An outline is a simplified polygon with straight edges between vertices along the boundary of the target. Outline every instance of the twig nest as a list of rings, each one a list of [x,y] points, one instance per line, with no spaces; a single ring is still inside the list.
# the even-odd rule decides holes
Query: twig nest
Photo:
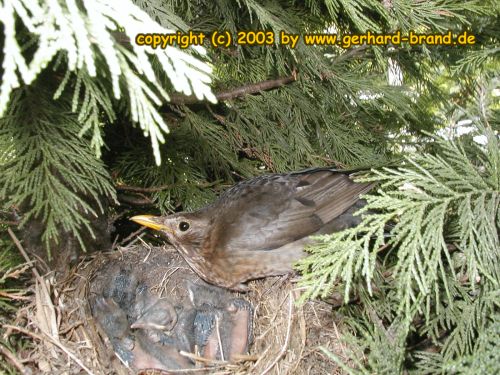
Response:
[[[90,283],[89,298],[92,314],[112,346],[115,352],[124,365],[138,371],[152,368],[170,372],[204,366],[197,358],[216,362],[234,360],[235,356],[246,354],[252,338],[252,305],[246,300],[225,289],[210,285],[201,280],[186,264],[177,252],[164,248],[153,248],[145,252],[143,247],[108,259],[95,274]]]
[[[142,372],[150,368],[169,373],[264,374],[325,374],[340,373],[339,369],[318,347],[323,346],[340,357],[344,350],[338,340],[338,332],[333,319],[331,306],[322,301],[312,301],[300,306],[295,305],[299,295],[291,279],[284,277],[275,277],[251,282],[249,293],[240,294],[206,284],[189,267],[175,250],[169,246],[157,247],[133,246],[111,253],[100,254],[91,260],[82,262],[72,274],[55,284],[53,294],[59,327],[59,337],[64,346],[80,363],[73,360],[63,360],[58,346],[53,351],[44,350],[44,358],[50,362],[51,372],[65,371],[70,373],[81,371],[83,366],[95,374]]]

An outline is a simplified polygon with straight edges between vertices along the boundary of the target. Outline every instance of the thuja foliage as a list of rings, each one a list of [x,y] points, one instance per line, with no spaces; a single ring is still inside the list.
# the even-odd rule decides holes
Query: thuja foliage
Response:
[[[6,114],[11,106],[25,112],[46,113],[59,110],[68,116],[69,125],[85,142],[69,137],[68,142],[85,154],[89,145],[97,157],[102,157],[115,186],[158,187],[146,198],[163,212],[200,206],[213,198],[220,188],[245,177],[268,171],[286,171],[314,165],[358,166],[378,164],[394,153],[400,140],[434,127],[427,104],[444,102],[440,91],[433,83],[437,66],[464,57],[468,49],[414,48],[362,47],[345,50],[337,46],[309,46],[299,43],[295,49],[280,45],[212,47],[209,43],[180,50],[174,46],[163,49],[137,46],[134,41],[136,34],[194,30],[208,35],[215,30],[227,30],[234,35],[241,30],[267,31],[303,34],[336,30],[340,35],[351,33],[419,30],[433,32],[449,29],[458,32],[467,27],[476,27],[478,19],[489,7],[476,1],[391,2],[342,0],[313,2],[243,0],[239,2],[179,1],[115,1],[103,0],[75,1],[3,0],[1,4],[3,67],[0,91],[0,112]],[[14,185],[22,190],[11,189],[8,197],[2,198],[3,207],[30,206],[26,209],[45,221],[54,216],[49,210],[56,204],[43,202],[71,199],[71,194],[53,193],[46,196],[22,185]],[[43,101],[22,102],[16,91],[30,84],[33,90],[48,88],[33,84],[43,73],[54,85],[50,87],[55,103],[52,107]],[[77,214],[64,214],[66,226],[48,225],[45,239],[54,237],[56,229],[76,231],[87,227]],[[77,167],[65,170],[69,182],[55,186],[76,193],[90,175],[82,175]],[[408,85],[388,84],[388,67],[396,67]],[[24,149],[21,138],[10,137],[6,131],[3,144],[12,143],[12,150]],[[92,179],[94,191],[107,183],[105,176]],[[12,154],[11,168],[24,163],[18,154]],[[55,134],[48,124],[39,131]],[[220,99],[216,105],[210,87]],[[269,81],[271,85],[268,91],[261,84]],[[26,173],[27,168],[15,167],[18,172]],[[24,156],[33,159],[34,149]],[[486,39],[477,50],[489,45]],[[75,203],[65,201],[63,206],[70,207]],[[49,172],[40,169],[40,176]]]
[[[168,160],[168,168],[155,168],[145,153],[148,147],[135,138],[132,147],[118,147],[110,164],[126,184],[170,187],[152,194],[153,202],[164,212],[179,208],[190,209],[204,204],[217,193],[215,181],[228,185],[242,178],[265,172],[283,172],[315,165],[334,165],[340,167],[368,166],[381,163],[398,151],[400,143],[408,138],[413,142],[422,129],[432,131],[435,126],[432,108],[446,100],[441,89],[434,83],[439,69],[463,57],[469,51],[465,48],[445,49],[422,46],[415,48],[362,47],[343,50],[336,46],[307,46],[300,42],[294,50],[277,44],[269,46],[245,46],[233,45],[227,48],[206,48],[214,68],[214,93],[228,96],[216,105],[194,105],[182,100],[173,100],[169,108],[171,134],[161,150],[163,160]],[[164,27],[175,25],[182,31],[195,30],[209,34],[215,30],[227,30],[234,35],[240,30],[286,32],[301,35],[335,30],[340,35],[367,31],[381,32],[418,30],[431,33],[449,29],[457,32],[469,27],[475,30],[477,18],[486,12],[487,5],[476,2],[424,2],[391,1],[384,5],[378,1],[330,1],[318,2],[266,1],[214,2],[142,1],[136,0],[137,4]],[[296,81],[268,91],[256,90],[243,97],[232,96],[233,90],[269,80],[295,77]],[[387,74],[392,66],[406,84],[388,84]],[[140,160],[146,168],[133,167],[133,160]],[[490,40],[486,40],[476,48],[483,51]],[[110,129],[110,137],[114,138],[117,133]],[[193,181],[190,189],[185,181]],[[180,19],[174,20],[172,14],[178,15]]]
[[[159,80],[158,71],[170,80],[170,89],[189,95],[195,94],[198,99],[216,101],[209,87],[211,69],[207,64],[194,57],[190,52],[202,55],[206,52],[202,47],[194,46],[187,51],[172,47],[164,49],[141,48],[133,42],[137,33],[145,32],[146,24],[148,33],[167,33],[172,31],[156,23],[143,11],[129,1],[90,0],[81,3],[74,1],[5,0],[1,4],[1,16],[0,21],[3,25],[3,49],[4,53],[2,82],[0,86],[0,116],[5,113],[12,91],[22,84],[31,84],[44,69],[56,59],[64,75],[55,98],[60,96],[71,79],[73,85],[73,112],[78,112],[83,133],[91,129],[93,133],[92,143],[98,156],[102,143],[99,128],[101,124],[100,113],[112,123],[116,116],[111,100],[126,99],[131,118],[151,139],[156,162],[160,163],[159,146],[169,128],[156,108],[170,97]],[[119,43],[117,32],[121,28],[129,49]],[[19,40],[29,39],[23,43]]]
[[[372,176],[362,180],[378,182],[377,192],[366,195],[367,204],[360,213],[364,214],[361,226],[319,238],[319,243],[311,249],[311,256],[300,262],[299,268],[304,274],[301,284],[308,288],[304,298],[327,296],[333,288],[343,291],[345,301],[358,300],[357,304],[342,308],[348,317],[348,322],[359,335],[347,336],[347,340],[362,352],[367,353],[367,361],[360,361],[355,351],[351,357],[362,373],[387,373],[387,369],[400,370],[405,366],[424,372],[454,370],[485,360],[484,366],[492,366],[494,362],[491,358],[492,332],[498,329],[498,319],[500,275],[500,141],[492,128],[485,127],[483,132],[487,137],[486,145],[470,144],[466,147],[460,143],[435,137],[436,154],[420,153],[409,155],[401,167],[373,170]],[[420,351],[426,347],[436,346],[439,354]],[[466,356],[467,361],[459,361]]]
[[[0,4],[2,62],[0,94],[0,201],[6,217],[11,221],[16,220],[28,236],[36,237],[39,231],[46,248],[69,241],[66,237],[70,234],[80,242],[80,248],[85,248],[83,233],[93,236],[95,231],[90,222],[100,215],[106,215],[105,209],[109,203],[116,204],[115,193],[109,174],[100,158],[104,144],[103,127],[118,120],[138,125],[144,135],[149,137],[153,151],[153,165],[161,162],[159,147],[169,130],[164,118],[160,113],[159,106],[170,98],[168,92],[177,91],[200,99],[215,100],[210,88],[212,68],[201,60],[206,52],[201,46],[183,50],[173,47],[162,49],[142,48],[131,42],[139,32],[167,33],[172,31],[155,22],[142,10],[128,1],[89,0],[84,2],[68,1],[4,0]],[[40,241],[36,239],[24,245]]]
[[[67,0],[0,0],[1,46],[0,121],[0,217],[27,225],[34,220],[44,228],[40,233],[46,245],[57,247],[68,233],[85,243],[82,232],[92,232],[92,219],[115,203],[115,194],[122,204],[166,212],[197,207],[211,200],[222,189],[240,179],[264,172],[280,172],[318,165],[350,167],[380,164],[410,149],[420,152],[407,157],[399,168],[377,169],[369,180],[378,182],[378,193],[370,195],[361,227],[324,238],[301,265],[308,297],[325,296],[335,287],[352,303],[341,308],[353,334],[349,339],[356,371],[386,374],[404,369],[426,372],[463,371],[476,365],[487,370],[499,362],[489,353],[498,330],[498,206],[499,174],[498,140],[489,126],[484,126],[489,141],[485,149],[473,143],[462,144],[431,137],[436,128],[455,124],[450,103],[465,106],[477,85],[475,77],[487,70],[499,71],[494,59],[498,52],[497,1],[326,0],[322,1],[258,0],[222,1],[165,1]],[[208,34],[215,30],[284,32],[297,34],[333,32],[344,34],[408,32],[435,33],[468,31],[476,36],[475,46],[360,46],[345,50],[337,46],[307,46],[300,42],[295,49],[280,45],[214,47],[207,45],[180,50],[174,46],[163,49],[137,46],[134,41],[136,33],[165,33],[191,30]],[[139,202],[124,197],[138,191]]]
[[[0,159],[2,170],[0,177],[0,199],[4,202],[6,207],[14,207],[23,212],[20,225],[37,217],[42,218],[44,225],[42,240],[47,246],[53,241],[57,242],[59,233],[71,233],[82,242],[81,232],[84,228],[91,232],[89,219],[103,213],[103,205],[106,199],[115,200],[115,192],[108,173],[100,160],[96,159],[89,145],[89,137],[79,137],[81,126],[76,115],[71,113],[71,104],[69,100],[53,101],[49,85],[45,84],[43,90],[39,87],[27,87],[16,92],[11,105],[0,122]]]

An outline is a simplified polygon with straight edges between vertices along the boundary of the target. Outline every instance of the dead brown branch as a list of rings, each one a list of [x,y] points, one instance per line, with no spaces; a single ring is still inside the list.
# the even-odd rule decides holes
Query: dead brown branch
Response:
[[[154,205],[153,201],[150,199],[146,197],[140,197],[129,195],[119,194],[118,199],[121,203],[125,203],[134,206],[150,206]]]
[[[273,79],[251,84],[244,85],[230,90],[220,92],[215,94],[218,101],[231,100],[245,95],[254,94],[280,87],[293,82],[297,79],[295,74],[290,76]],[[172,94],[170,97],[170,104],[181,105],[185,105],[194,104],[200,102],[195,96],[188,96],[177,94]]]
[[[90,375],[94,374],[90,369],[83,364],[78,357],[77,357],[70,351],[60,342],[56,340],[48,334],[42,331],[43,337],[35,333],[23,328],[11,325],[4,325],[4,327],[10,328],[32,337],[40,341],[44,341],[44,337],[48,339],[50,342],[58,347],[69,357],[76,363],[85,371]]]
[[[11,351],[6,347],[2,344],[0,342],[0,354],[1,354],[17,368],[21,374],[29,374],[30,372],[26,370],[26,369],[23,365]]]
[[[188,184],[183,183],[181,184],[166,184],[157,186],[149,187],[145,187],[125,185],[119,185],[115,186],[116,190],[121,191],[133,192],[142,193],[152,193],[170,189],[181,186],[187,186]],[[213,182],[205,182],[193,184],[194,185],[201,188],[211,187],[217,185],[222,181],[215,181]]]

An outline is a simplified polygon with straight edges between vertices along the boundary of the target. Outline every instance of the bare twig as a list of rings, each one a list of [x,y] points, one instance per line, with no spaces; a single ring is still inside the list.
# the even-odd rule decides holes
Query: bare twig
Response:
[[[179,354],[183,356],[191,359],[197,362],[200,362],[210,364],[222,365],[223,366],[227,364],[227,362],[218,360],[205,358],[192,353],[189,353],[181,350],[180,352],[179,350]]]
[[[221,360],[225,362],[225,358],[223,350],[222,342],[220,334],[220,329],[219,318],[217,315],[215,320],[217,337],[219,347],[221,355]]]
[[[142,239],[142,238],[146,233],[144,232],[140,234],[129,243],[126,245],[129,247],[133,245],[137,242],[140,241],[145,242]]]
[[[35,300],[38,308],[39,308],[38,312],[44,316],[42,317],[49,322],[49,326],[47,328],[51,330],[57,336],[57,329],[56,314],[54,306],[50,298],[51,294],[44,279],[42,278],[37,269],[34,265],[30,265],[31,269],[34,275],[37,282],[41,289],[41,293],[45,296],[46,302],[45,300],[43,304],[40,300],[40,293],[35,293]],[[24,249],[19,240],[12,230],[8,227],[8,232],[10,236],[14,242],[16,246],[28,264],[32,264],[31,260]],[[44,332],[48,336],[50,336],[50,341],[59,343],[55,345],[61,345],[56,339],[49,334]],[[44,331],[41,329],[42,333]]]
[[[225,125],[226,125],[225,117],[221,115],[217,114],[212,110],[211,106],[207,104],[205,107],[209,112],[220,124]]]
[[[137,230],[132,233],[124,239],[119,243],[120,246],[124,246],[124,244],[125,244],[133,238],[141,233],[146,230],[146,227],[142,226]]]
[[[268,353],[272,346],[270,345],[268,346],[267,346],[265,350],[260,354],[260,356],[256,362],[254,366],[254,368],[257,368],[261,362],[263,362],[266,357],[267,353]]]
[[[161,185],[153,187],[142,187],[138,186],[120,185],[115,186],[116,190],[121,191],[139,192],[146,193],[156,192],[169,189],[177,185],[173,184],[167,184],[165,185]]]
[[[29,374],[30,372],[26,370],[26,369],[23,365],[11,351],[2,344],[0,342],[0,353],[8,360],[18,369],[21,374]]]
[[[115,251],[114,250],[117,246],[117,240],[118,242],[119,235],[116,235],[111,247],[111,251]]]
[[[115,186],[116,190],[120,191],[124,191],[142,193],[151,193],[171,189],[175,187],[184,186],[190,186],[194,185],[201,188],[211,187],[220,184],[220,180],[212,182],[204,182],[193,184],[182,183],[176,184],[168,184],[150,187],[145,187],[125,185],[119,185]]]
[[[339,168],[346,168],[346,165],[340,162],[330,158],[318,155],[310,155],[313,157],[321,160],[324,161],[329,164],[332,165],[332,164]]]
[[[303,358],[306,345],[307,333],[307,326],[304,314],[304,310],[300,309],[298,312],[301,341],[300,351],[298,355],[299,360],[297,361],[296,361],[295,365],[290,372],[291,374],[296,373],[296,370],[300,364],[302,359]]]
[[[334,329],[337,339],[337,344],[338,342],[342,352],[342,355],[345,357],[343,358],[347,358],[346,352],[347,352],[345,347],[343,343],[337,327],[337,325],[334,320],[333,325]]]
[[[119,201],[130,205],[137,206],[149,206],[154,205],[153,201],[150,199],[146,197],[140,197],[129,195],[119,194],[118,199]]]
[[[279,78],[246,85],[229,90],[220,92],[215,94],[218,101],[228,100],[250,94],[256,94],[256,93],[280,87],[293,82],[297,80],[296,74],[293,75]],[[176,94],[172,94],[170,97],[170,104],[183,105],[194,104],[200,102],[195,96],[188,96]]]
[[[93,375],[93,372],[81,362],[79,358],[77,357],[63,345],[52,337],[52,336],[46,333],[42,329],[40,331],[50,342],[58,347],[85,371],[90,375]],[[11,325],[5,324],[2,326],[18,331],[41,341],[45,338],[37,334],[26,329]]]
[[[0,220],[0,224],[7,225],[16,226],[20,223],[18,221],[2,220]]]
[[[14,243],[27,263],[32,264],[31,260],[24,249],[19,240],[12,230],[9,227],[7,230]],[[31,269],[36,278],[44,285],[46,285],[45,284],[38,271],[35,266],[31,265]]]
[[[31,298],[26,296],[15,293],[10,293],[3,291],[0,290],[0,297],[2,297],[14,300],[31,300]]]
[[[120,219],[124,216],[129,214],[130,213],[126,210],[125,210],[118,213],[116,213],[110,216],[108,220],[109,223],[113,223]]]
[[[83,325],[85,323],[82,321],[78,321],[72,324],[60,331],[60,334],[63,335],[76,328]],[[75,310],[80,308],[79,305]]]
[[[231,361],[238,362],[245,362],[249,361],[251,362],[255,362],[261,357],[257,355],[238,354],[233,354],[231,358]]]
[[[277,317],[281,310],[282,305],[283,305],[286,300],[286,298],[282,300],[279,305],[276,309],[273,316],[273,317],[269,320],[274,321],[278,318]],[[267,333],[273,329],[275,329],[274,328],[271,324],[266,330],[257,337],[257,340],[259,340],[267,335]],[[261,299],[264,294],[265,296],[265,293],[261,295]],[[273,284],[273,285],[274,286],[276,283]]]

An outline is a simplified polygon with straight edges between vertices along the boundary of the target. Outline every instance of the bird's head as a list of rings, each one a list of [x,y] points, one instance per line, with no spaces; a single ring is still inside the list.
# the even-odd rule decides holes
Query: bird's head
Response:
[[[176,247],[186,252],[194,252],[201,247],[205,235],[205,231],[207,227],[207,220],[193,213],[179,213],[168,216],[163,216],[143,215],[135,216],[129,219],[140,224],[158,231],[171,243]]]

